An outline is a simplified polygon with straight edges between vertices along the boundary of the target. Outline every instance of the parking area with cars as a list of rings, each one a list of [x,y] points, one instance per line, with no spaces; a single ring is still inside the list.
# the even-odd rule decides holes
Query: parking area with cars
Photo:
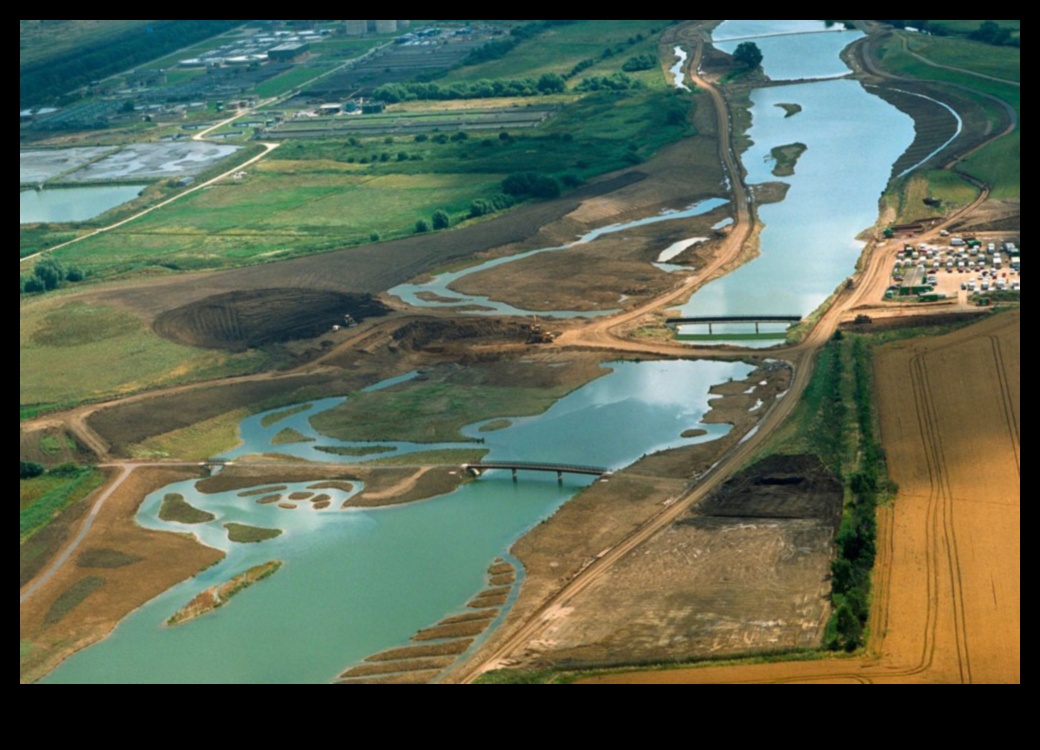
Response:
[[[892,269],[892,282],[885,294],[885,299],[906,301],[915,300],[925,302],[952,299],[965,302],[975,295],[1007,291],[1020,291],[1021,281],[1020,252],[1017,242],[1008,238],[947,235],[940,238],[940,243],[904,242],[894,254]]]

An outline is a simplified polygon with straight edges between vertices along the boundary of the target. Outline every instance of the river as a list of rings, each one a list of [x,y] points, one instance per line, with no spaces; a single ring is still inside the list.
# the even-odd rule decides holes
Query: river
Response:
[[[414,632],[454,612],[465,611],[465,603],[484,587],[484,571],[497,556],[506,558],[513,542],[590,482],[567,474],[561,486],[554,475],[526,473],[514,485],[508,471],[493,471],[446,496],[407,505],[375,509],[337,509],[347,492],[323,489],[335,500],[327,510],[284,509],[230,492],[207,495],[196,491],[193,481],[178,482],[146,497],[137,517],[145,527],[194,533],[204,542],[229,552],[226,560],[161,595],[125,619],[108,639],[72,656],[45,679],[45,683],[325,683],[349,665],[377,651],[406,643]],[[743,363],[676,361],[611,363],[611,372],[564,397],[541,415],[514,419],[510,427],[481,434],[492,459],[560,462],[621,468],[648,452],[714,439],[728,432],[729,426],[699,423],[708,406],[708,389],[713,383],[744,379],[753,367]],[[169,616],[201,590],[273,557],[286,561],[280,572],[242,593],[220,610],[174,628],[162,625]],[[196,527],[160,521],[156,516],[163,494],[177,491],[195,506],[215,514],[216,520]],[[240,452],[289,451],[295,446],[270,445],[272,434],[292,423],[313,436],[305,417],[340,400],[313,403],[310,411],[266,428],[244,430],[249,442]],[[285,530],[281,537],[255,544],[231,544],[221,525],[229,521]],[[682,438],[680,433],[694,427],[708,431],[698,438]],[[305,490],[308,482],[289,486],[285,493]],[[476,436],[479,422],[463,431]],[[259,427],[259,415],[247,421]]]
[[[446,496],[404,506],[375,509],[284,510],[229,493],[201,496],[188,481],[151,494],[137,516],[145,527],[184,529],[158,520],[155,513],[163,493],[174,491],[219,517],[197,533],[209,543],[229,550],[227,560],[166,592],[124,620],[108,639],[71,657],[43,681],[55,683],[106,682],[324,683],[345,667],[377,651],[405,643],[413,632],[459,610],[484,584],[484,571],[495,557],[506,557],[513,542],[584,486],[587,481],[531,476],[512,484],[507,472],[492,472]],[[908,118],[852,81],[827,80],[752,91],[754,146],[743,156],[751,183],[771,181],[770,148],[799,141],[806,144],[784,201],[759,208],[766,224],[759,258],[696,293],[684,310],[685,314],[809,313],[851,272],[861,245],[853,236],[875,222],[878,198],[894,162],[910,142],[914,131]],[[542,415],[514,420],[507,429],[483,433],[490,459],[538,460],[620,467],[661,448],[718,437],[720,427],[700,424],[710,433],[690,441],[678,437],[705,413],[710,384],[745,377],[751,366],[739,363],[681,361],[614,363],[612,372],[561,399]],[[833,77],[843,72],[837,53],[859,32],[824,33],[823,22],[725,22],[715,33],[720,38],[759,37],[766,71],[774,78]],[[274,556],[287,562],[277,574],[244,592],[223,609],[173,629],[162,626],[166,618],[200,590]],[[494,265],[484,264],[437,280],[443,286],[407,285],[393,291],[416,304],[480,305],[492,312],[524,312],[486,300],[466,298],[446,288],[452,279]],[[269,444],[274,432],[290,424],[306,434],[309,416],[340,401],[333,398],[268,429],[255,416],[245,422],[242,435],[250,442],[234,453],[299,449]],[[230,520],[285,529],[281,537],[254,545],[230,545],[219,525]],[[457,298],[449,303],[415,298],[421,290]],[[798,103],[803,111],[789,118],[777,103]],[[395,451],[415,450],[413,445],[394,444]],[[669,220],[668,214],[643,221]],[[464,431],[473,436],[479,424]]]

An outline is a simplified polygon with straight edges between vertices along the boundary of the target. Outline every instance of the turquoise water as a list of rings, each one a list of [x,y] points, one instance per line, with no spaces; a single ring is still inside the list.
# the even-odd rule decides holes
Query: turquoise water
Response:
[[[481,309],[467,311],[482,314],[529,315],[533,313],[545,317],[567,317],[596,316],[614,313],[618,310],[584,311],[534,311],[524,310],[483,296],[462,294],[450,288],[452,283],[465,276],[494,268],[501,265],[548,252],[562,250],[590,242],[601,236],[651,224],[702,215],[727,203],[726,199],[712,198],[699,201],[685,209],[665,211],[660,214],[633,221],[596,228],[569,244],[538,249],[489,261],[457,272],[445,273],[427,282],[419,284],[403,284],[390,289],[389,293],[416,307],[456,307],[478,305]],[[425,292],[435,294],[450,301],[423,300],[418,295]]]
[[[294,511],[261,504],[232,492],[209,495],[198,493],[192,481],[180,482],[149,495],[137,515],[145,527],[196,533],[205,543],[229,551],[224,562],[167,591],[125,619],[108,639],[71,657],[43,681],[54,683],[325,683],[350,665],[379,650],[404,644],[414,632],[464,608],[465,602],[485,586],[485,570],[496,557],[507,557],[511,544],[590,481],[566,475],[561,486],[552,474],[521,473],[520,481],[513,484],[508,471],[492,471],[448,495],[404,506],[375,509],[338,509],[349,493],[323,489],[335,499],[327,510],[313,510],[305,500]],[[711,384],[747,377],[752,367],[741,362],[613,362],[611,372],[561,399],[542,415],[517,419],[510,428],[484,434],[490,459],[538,460],[622,467],[648,452],[717,438],[730,430],[727,425],[701,424]],[[171,629],[163,621],[199,591],[273,557],[286,561],[281,571],[236,596],[231,603],[213,613]],[[189,502],[218,516],[213,522],[192,526],[160,521],[156,515],[163,494],[181,492]],[[255,544],[229,544],[221,524],[231,521],[285,530],[281,537]],[[245,452],[281,450],[294,446],[269,446],[270,434],[244,426]],[[267,428],[276,432],[291,422],[308,431],[306,417],[333,404],[315,401],[310,411]],[[685,440],[679,434],[697,426],[710,434]],[[309,483],[296,483],[283,492],[303,491]],[[479,423],[468,427],[465,434],[476,435]]]
[[[135,198],[147,186],[143,185],[121,185],[104,187],[60,188],[41,190],[28,190],[20,191],[20,223],[52,222],[56,223],[86,221]]]

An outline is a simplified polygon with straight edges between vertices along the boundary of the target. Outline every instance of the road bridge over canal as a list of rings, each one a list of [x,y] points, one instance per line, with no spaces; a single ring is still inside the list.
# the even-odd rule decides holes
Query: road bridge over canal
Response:
[[[475,476],[479,477],[484,471],[492,469],[507,469],[512,471],[513,480],[517,481],[517,475],[520,470],[530,471],[553,472],[557,474],[558,480],[562,482],[563,474],[567,473],[597,476],[602,476],[610,474],[611,470],[605,467],[563,464],[530,462],[514,462],[502,461],[500,462],[484,462],[463,464],[462,468]]]
[[[681,325],[707,324],[709,335],[713,334],[712,325],[718,323],[755,323],[755,333],[759,333],[759,324],[764,323],[786,323],[791,324],[800,322],[802,318],[797,315],[741,315],[737,316],[709,316],[673,317],[665,320],[666,326],[673,327]]]

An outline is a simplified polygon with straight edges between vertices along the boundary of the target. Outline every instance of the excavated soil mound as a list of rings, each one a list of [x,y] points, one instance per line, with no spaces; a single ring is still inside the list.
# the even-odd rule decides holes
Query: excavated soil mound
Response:
[[[766,458],[729,480],[715,493],[702,502],[694,517],[679,523],[696,523],[707,517],[764,518],[813,518],[833,522],[836,528],[840,519],[843,491],[842,482],[813,455],[790,456],[774,455]]]
[[[479,338],[481,344],[512,342],[517,343],[524,343],[531,337],[534,330],[533,325],[490,319],[475,319],[473,320],[421,320],[404,325],[393,333],[394,342],[400,347],[409,350],[419,350],[434,346],[443,346],[460,342],[472,343]]]
[[[333,325],[344,325],[347,314],[357,321],[386,314],[391,310],[368,294],[351,294],[329,291],[282,288],[270,288],[217,294],[162,313],[155,320],[154,329],[159,335],[177,342],[200,347],[240,350],[261,345],[315,337],[331,329]]]

